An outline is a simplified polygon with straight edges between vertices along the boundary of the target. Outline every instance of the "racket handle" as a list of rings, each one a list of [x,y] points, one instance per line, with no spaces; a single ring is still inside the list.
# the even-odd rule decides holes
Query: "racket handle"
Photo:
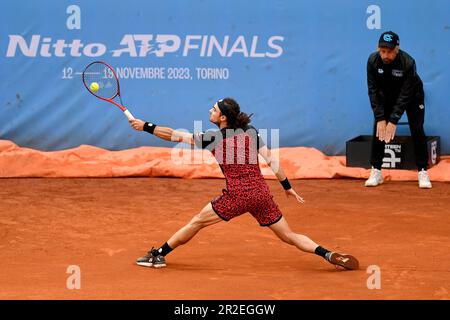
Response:
[[[133,115],[127,110],[125,110],[124,113],[126,117],[130,120],[134,120],[135,119]]]

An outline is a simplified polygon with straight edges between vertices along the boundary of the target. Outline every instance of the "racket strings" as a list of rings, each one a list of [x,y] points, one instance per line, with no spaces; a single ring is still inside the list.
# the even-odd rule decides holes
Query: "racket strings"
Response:
[[[100,63],[96,62],[91,64],[84,70],[83,75],[83,81],[90,92],[95,95],[100,97],[109,99],[113,98],[118,94],[119,90],[118,80],[111,69],[107,65]],[[98,84],[99,88],[98,91],[93,91],[91,88],[91,84],[95,82]]]

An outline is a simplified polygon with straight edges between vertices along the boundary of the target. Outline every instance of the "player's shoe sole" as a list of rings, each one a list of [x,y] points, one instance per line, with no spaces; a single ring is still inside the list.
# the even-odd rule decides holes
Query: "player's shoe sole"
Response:
[[[137,265],[145,267],[152,267],[153,265],[152,263],[148,262],[136,262]]]
[[[160,268],[166,267],[166,264],[164,263],[155,264],[148,262],[136,262],[137,265],[145,267],[149,267]]]
[[[155,262],[153,265],[154,268],[162,268],[166,267],[166,264],[164,263],[156,264]]]
[[[335,252],[334,252],[330,254],[329,262],[335,265],[340,266],[346,269],[351,270],[355,270],[359,269],[359,261],[354,257],[348,254],[343,254]]]

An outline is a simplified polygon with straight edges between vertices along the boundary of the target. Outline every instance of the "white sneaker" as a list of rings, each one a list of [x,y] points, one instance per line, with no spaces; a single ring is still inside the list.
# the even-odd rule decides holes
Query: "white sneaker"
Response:
[[[365,182],[365,186],[368,187],[374,187],[379,185],[383,183],[384,181],[381,171],[375,168],[372,168],[371,171],[370,177]]]
[[[432,183],[431,185],[430,179],[426,170],[420,170],[418,174],[419,188],[423,188],[428,189],[432,188]]]

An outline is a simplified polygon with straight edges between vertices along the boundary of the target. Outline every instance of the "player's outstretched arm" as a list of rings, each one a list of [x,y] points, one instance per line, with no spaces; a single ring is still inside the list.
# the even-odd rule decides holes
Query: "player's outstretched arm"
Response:
[[[285,190],[286,195],[289,197],[294,197],[299,203],[304,203],[304,199],[299,195],[295,191],[290,184],[284,171],[281,166],[279,161],[279,157],[273,156],[270,150],[265,144],[259,149],[259,153],[270,167],[282,185]]]
[[[175,130],[169,127],[157,126],[151,123],[138,119],[129,120],[130,125],[137,131],[145,131],[151,133],[156,136],[160,138],[168,141],[179,142],[184,142],[193,145],[194,143],[193,137],[192,133]]]

